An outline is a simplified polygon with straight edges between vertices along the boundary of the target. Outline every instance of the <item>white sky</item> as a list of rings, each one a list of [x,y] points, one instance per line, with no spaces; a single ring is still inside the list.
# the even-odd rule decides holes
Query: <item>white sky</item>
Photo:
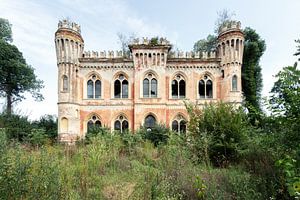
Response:
[[[225,9],[235,12],[235,19],[241,21],[243,27],[248,26],[256,30],[259,35],[266,41],[267,49],[261,60],[262,71],[264,83],[263,96],[267,96],[274,82],[273,76],[283,67],[292,64],[297,60],[292,54],[297,50],[294,40],[300,38],[300,0],[209,0],[192,0],[188,1],[172,0],[153,0],[149,1],[135,0],[53,0],[49,1],[43,0],[0,0],[0,17],[8,19],[13,26],[13,42],[23,54],[29,64],[35,68],[38,78],[43,80],[45,87],[42,92],[46,100],[39,102],[34,102],[30,96],[15,107],[18,113],[28,115],[32,119],[36,119],[45,114],[57,114],[57,71],[54,41],[54,34],[57,28],[58,20],[68,17],[81,25],[82,35],[85,41],[85,50],[120,50],[117,35],[118,31],[127,34],[134,33],[138,36],[161,36],[165,37],[180,49],[186,51],[190,51],[197,40],[204,38],[213,32],[218,11]],[[5,104],[3,99],[0,103],[0,109]]]

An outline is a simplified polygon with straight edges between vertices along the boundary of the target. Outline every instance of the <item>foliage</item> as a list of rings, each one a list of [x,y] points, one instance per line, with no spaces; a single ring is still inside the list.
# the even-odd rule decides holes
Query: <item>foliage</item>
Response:
[[[0,18],[0,40],[2,40],[6,42],[12,42],[13,38],[12,40],[12,34],[11,25],[7,19]]]
[[[218,34],[220,32],[220,28],[224,25],[230,22],[230,20],[231,22],[234,15],[235,17],[235,13],[233,12],[228,11],[230,10],[224,9],[222,10],[217,12],[218,17],[215,23],[215,34]]]
[[[48,136],[46,134],[44,129],[32,129],[30,134],[27,136],[26,140],[31,144],[36,147],[41,146],[47,143],[48,141]]]
[[[297,50],[295,54],[293,55],[298,56],[300,55],[300,39],[294,41],[297,43]],[[300,61],[300,58],[298,58],[298,61]]]
[[[188,128],[192,138],[192,142],[194,143],[193,147],[198,154],[198,159],[206,158],[208,154],[210,160],[214,165],[221,166],[227,166],[230,162],[234,161],[238,158],[239,154],[239,150],[243,149],[243,145],[246,140],[246,134],[248,127],[248,122],[246,116],[241,109],[236,109],[233,104],[220,103],[215,104],[206,104],[201,110],[196,106],[191,105],[187,105],[187,107],[190,117],[189,127]],[[206,149],[200,146],[201,144],[205,144]]]
[[[198,52],[198,51],[202,52],[206,51],[207,52],[211,52],[215,50],[217,45],[217,37],[213,35],[208,35],[206,39],[202,39],[198,41],[194,44],[193,51]]]
[[[45,135],[51,139],[54,140],[57,138],[57,117],[53,115],[43,115],[45,116],[41,116],[39,120],[36,120],[32,122],[32,126],[35,128],[40,129],[44,129]]]
[[[138,132],[138,134],[141,134],[143,139],[145,139],[151,141],[156,147],[161,144],[166,144],[168,140],[170,133],[170,131],[165,125],[161,124],[156,124],[155,126],[151,128],[147,128],[142,126]]]
[[[120,33],[117,33],[118,40],[119,40],[118,42],[120,43],[122,52],[123,52],[123,57],[125,58],[129,58],[130,54],[130,50],[128,46],[133,40],[135,38],[135,34],[133,33],[130,34],[130,36],[127,36],[122,33],[118,32]]]
[[[6,110],[9,115],[12,111],[12,103],[25,99],[24,93],[27,92],[31,93],[35,100],[42,100],[43,98],[42,94],[40,93],[40,89],[43,88],[43,82],[37,78],[32,67],[28,65],[23,57],[22,53],[20,52],[16,46],[10,44],[3,40],[0,40],[0,97],[6,97],[7,101],[7,108]],[[6,33],[0,33],[1,35]]]
[[[242,89],[244,94],[246,105],[251,115],[253,115],[252,122],[254,121],[257,115],[257,111],[261,111],[260,105],[262,85],[262,79],[261,68],[259,64],[260,59],[264,52],[266,48],[265,41],[257,34],[255,30],[249,27],[246,27],[243,32],[244,32],[245,41],[244,42],[244,50],[242,70]]]

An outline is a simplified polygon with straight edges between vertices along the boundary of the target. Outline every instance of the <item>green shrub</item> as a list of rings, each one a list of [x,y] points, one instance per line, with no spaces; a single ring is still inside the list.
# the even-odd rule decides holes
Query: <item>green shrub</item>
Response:
[[[205,162],[208,156],[212,163],[217,166],[227,166],[229,163],[237,160],[239,155],[239,150],[243,149],[246,138],[246,133],[249,126],[246,116],[241,109],[237,109],[233,104],[218,103],[214,104],[206,104],[201,111],[199,107],[191,105],[186,105],[190,116],[190,120],[188,128],[192,139],[193,148],[196,148],[192,151],[198,153],[197,156],[201,161],[203,157]]]
[[[151,141],[154,145],[156,147],[161,144],[166,144],[168,140],[170,133],[170,131],[165,125],[161,124],[156,124],[155,126],[151,128],[142,127],[136,132],[139,134],[141,134],[143,139]]]

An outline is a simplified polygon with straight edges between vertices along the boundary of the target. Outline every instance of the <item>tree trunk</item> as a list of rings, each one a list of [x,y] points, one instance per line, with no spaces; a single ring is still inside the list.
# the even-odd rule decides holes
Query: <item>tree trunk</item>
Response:
[[[11,94],[7,94],[7,104],[6,113],[9,115],[13,114],[12,113],[12,95]]]

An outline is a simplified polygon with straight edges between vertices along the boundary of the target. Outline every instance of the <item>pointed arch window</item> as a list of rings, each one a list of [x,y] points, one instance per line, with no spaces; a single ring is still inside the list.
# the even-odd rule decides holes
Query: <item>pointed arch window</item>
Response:
[[[178,98],[185,98],[186,94],[186,84],[184,79],[182,75],[176,75],[174,79],[172,81],[171,88],[172,98],[176,99],[176,98],[180,99]]]
[[[65,75],[64,74],[62,78],[63,86],[62,92],[63,90],[63,92],[67,92],[68,90],[68,84],[69,86],[68,81],[68,77]]]
[[[87,131],[89,132],[95,129],[103,127],[102,126],[102,124],[98,116],[94,115],[92,115],[88,121],[87,124]]]
[[[143,97],[148,98],[148,97],[153,98],[157,97],[157,81],[154,75],[150,73],[148,74],[147,74],[143,81]]]
[[[129,124],[127,118],[122,115],[120,115],[116,120],[114,124],[114,130],[118,131],[122,133],[123,133],[129,129]]]
[[[178,115],[172,122],[172,130],[175,132],[182,133],[186,133],[186,129],[187,125],[186,127],[187,122],[186,122],[185,118],[180,115]]]
[[[97,99],[101,98],[101,91],[102,89],[101,84],[101,80],[96,75],[92,75],[87,82],[87,98],[92,99]]]
[[[147,127],[145,128],[150,129],[154,127],[156,123],[156,120],[154,116],[153,115],[149,115],[145,118],[144,127]]]
[[[238,90],[237,87],[237,77],[235,74],[232,78],[232,91],[237,91]]]
[[[120,74],[117,78],[114,83],[114,98],[128,98],[128,81],[124,75],[122,74]]]
[[[198,86],[198,94],[200,98],[213,98],[213,83],[211,79],[206,75],[205,74],[204,78],[199,81]]]

